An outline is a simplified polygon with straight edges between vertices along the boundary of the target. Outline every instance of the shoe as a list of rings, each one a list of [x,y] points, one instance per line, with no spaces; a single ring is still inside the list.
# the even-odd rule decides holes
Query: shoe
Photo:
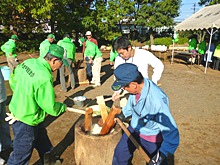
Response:
[[[4,165],[6,161],[4,159],[0,158],[0,165]]]
[[[10,156],[11,152],[12,154],[13,149],[12,145],[10,146],[9,147],[5,149],[0,152],[0,165],[1,165],[5,164]]]
[[[92,85],[94,87],[98,87],[102,85],[99,83],[100,84],[96,84]]]
[[[44,154],[44,165],[61,165],[63,161],[63,159],[58,156],[54,155],[51,154],[51,153],[48,153]]]
[[[93,81],[91,81],[90,84],[95,84],[95,82]]]

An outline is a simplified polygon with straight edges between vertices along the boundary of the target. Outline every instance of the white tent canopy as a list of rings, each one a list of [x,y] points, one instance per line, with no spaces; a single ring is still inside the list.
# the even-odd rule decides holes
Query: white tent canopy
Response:
[[[179,31],[192,30],[206,29],[209,33],[210,35],[209,45],[208,48],[208,52],[210,52],[210,47],[213,34],[217,31],[213,32],[213,30],[214,28],[219,29],[220,27],[220,4],[216,5],[214,5],[205,7],[201,9],[190,17],[185,20],[176,26],[175,27],[175,31]],[[207,64],[208,64],[208,60],[206,60],[206,64],[204,73],[206,74]],[[172,53],[172,62],[173,60],[173,51]],[[211,30],[210,33],[208,29],[212,29]],[[207,57],[208,58],[209,54]]]
[[[176,26],[175,29],[176,31],[193,30],[205,29],[214,28],[220,28],[220,4],[216,5],[214,5],[205,7],[201,9],[190,17],[185,20]]]

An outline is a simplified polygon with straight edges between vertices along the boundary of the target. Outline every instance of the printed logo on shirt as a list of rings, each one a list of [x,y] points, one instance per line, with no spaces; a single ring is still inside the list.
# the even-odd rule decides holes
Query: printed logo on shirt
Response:
[[[26,65],[24,64],[26,63],[22,63],[22,68],[27,72],[30,77],[32,77],[36,74]]]

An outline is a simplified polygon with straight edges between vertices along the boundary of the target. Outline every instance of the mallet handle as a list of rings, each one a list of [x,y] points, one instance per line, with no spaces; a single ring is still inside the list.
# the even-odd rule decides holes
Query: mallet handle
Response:
[[[125,126],[120,119],[116,118],[117,121],[121,128],[122,128],[129,138],[139,151],[142,156],[143,156],[147,163],[151,160],[150,159],[143,149],[136,140]]]

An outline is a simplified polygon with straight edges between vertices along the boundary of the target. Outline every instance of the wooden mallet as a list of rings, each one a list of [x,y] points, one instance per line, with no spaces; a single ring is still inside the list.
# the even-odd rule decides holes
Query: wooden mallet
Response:
[[[139,151],[140,153],[146,161],[148,164],[150,160],[150,159],[143,149],[132,135],[123,123],[119,118],[116,118],[117,121],[120,126],[126,134],[128,137]]]

